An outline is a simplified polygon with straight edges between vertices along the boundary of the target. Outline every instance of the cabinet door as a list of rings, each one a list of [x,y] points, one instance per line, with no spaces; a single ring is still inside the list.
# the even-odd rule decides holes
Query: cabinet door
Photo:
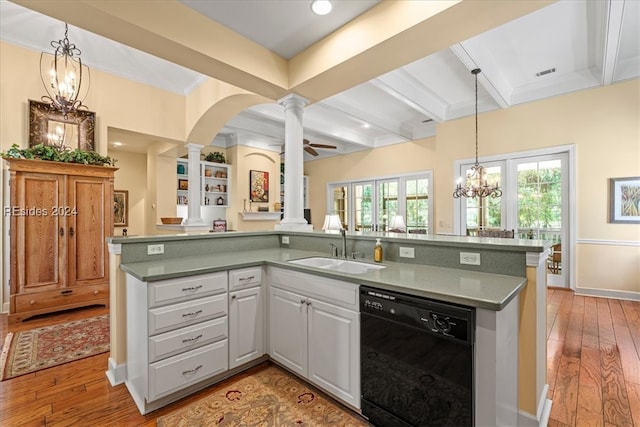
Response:
[[[319,301],[311,298],[308,308],[308,328],[309,356],[308,379],[334,395],[357,408],[360,408],[360,338],[359,313]]]
[[[101,283],[107,283],[109,279],[108,262],[108,248],[105,238],[113,234],[113,197],[110,181],[100,178],[69,176],[68,181],[68,191],[67,202],[60,214],[66,216],[69,221],[68,239],[69,263],[69,285],[87,285]]]
[[[308,354],[307,343],[307,310],[306,299],[300,295],[275,288],[271,288],[270,295],[270,333],[269,337],[270,345],[270,356],[291,370],[303,376],[307,376],[307,358]]]
[[[66,217],[56,215],[53,209],[65,205],[65,178],[61,175],[33,173],[16,173],[12,180],[16,190],[11,192],[11,252],[16,255],[12,257],[12,295],[32,291],[41,291],[52,290],[66,286],[66,241],[67,235]]]
[[[261,356],[265,354],[264,337],[264,327],[263,292],[261,287],[247,289],[230,293],[229,312],[229,330],[230,368],[234,368]]]

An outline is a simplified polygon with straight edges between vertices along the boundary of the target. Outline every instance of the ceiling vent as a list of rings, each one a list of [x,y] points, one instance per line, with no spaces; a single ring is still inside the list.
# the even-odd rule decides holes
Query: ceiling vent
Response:
[[[539,77],[549,74],[553,73],[557,70],[554,68],[549,68],[551,69],[544,70],[536,73],[536,76]]]

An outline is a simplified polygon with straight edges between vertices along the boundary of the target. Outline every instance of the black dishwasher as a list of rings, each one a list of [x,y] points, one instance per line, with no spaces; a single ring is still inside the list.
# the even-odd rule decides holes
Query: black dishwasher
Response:
[[[396,426],[472,426],[474,422],[474,328],[475,312],[473,308],[440,302],[368,287],[360,286],[361,334],[361,372],[362,412],[372,424],[379,427]]]

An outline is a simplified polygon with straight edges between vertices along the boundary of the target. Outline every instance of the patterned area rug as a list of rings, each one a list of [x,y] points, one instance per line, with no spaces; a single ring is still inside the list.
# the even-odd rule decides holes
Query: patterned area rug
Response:
[[[109,314],[100,316],[18,332],[15,334],[9,333],[2,348],[2,353],[0,357],[0,372],[4,380],[109,351],[110,342],[109,329]]]
[[[321,395],[291,374],[276,366],[271,366],[231,383],[205,398],[157,419],[157,426],[162,427],[187,426],[191,427],[210,426],[261,426],[265,427],[284,426],[321,427],[330,426],[359,427],[370,426],[365,421]]]

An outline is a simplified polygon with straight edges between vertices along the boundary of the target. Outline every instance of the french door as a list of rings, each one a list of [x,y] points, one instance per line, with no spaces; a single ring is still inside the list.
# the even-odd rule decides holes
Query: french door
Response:
[[[569,152],[558,152],[546,154],[516,154],[507,159],[481,163],[486,168],[488,181],[492,183],[498,182],[503,191],[502,198],[465,199],[460,202],[460,234],[475,235],[478,229],[487,228],[514,230],[516,237],[523,239],[540,239],[553,241],[552,252],[547,260],[547,285],[557,287],[569,287],[569,260],[571,259],[569,199]],[[472,164],[460,164],[459,174],[463,177]]]

